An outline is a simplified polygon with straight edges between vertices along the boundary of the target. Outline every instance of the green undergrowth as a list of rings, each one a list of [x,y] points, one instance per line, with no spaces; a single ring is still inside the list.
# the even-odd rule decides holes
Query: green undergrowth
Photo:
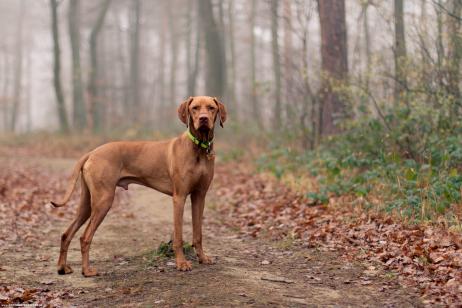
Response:
[[[148,262],[150,265],[161,259],[172,258],[175,256],[173,249],[173,243],[174,242],[171,241],[167,242],[161,242],[156,250],[148,252],[147,254],[147,258]],[[190,243],[186,242],[184,243],[183,244],[183,250],[186,257],[190,258],[194,258],[195,256],[195,252],[193,247]]]
[[[451,225],[461,225],[456,213],[460,213],[462,176],[462,126],[456,121],[450,122],[448,118],[437,116],[422,112],[417,115],[402,111],[387,115],[384,119],[366,119],[357,121],[349,126],[345,132],[326,141],[317,149],[312,151],[303,151],[278,144],[273,146],[256,160],[258,170],[270,172],[280,179],[288,174],[315,177],[317,185],[316,189],[305,189],[306,196],[316,203],[327,203],[330,197],[348,195],[362,199],[362,204],[389,212],[394,212],[415,221],[432,220],[441,217]]]

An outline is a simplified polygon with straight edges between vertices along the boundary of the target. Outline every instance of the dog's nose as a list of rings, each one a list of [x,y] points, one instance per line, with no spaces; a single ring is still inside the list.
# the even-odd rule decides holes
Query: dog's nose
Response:
[[[208,122],[208,118],[207,115],[200,115],[199,117],[199,121],[202,123],[206,123]]]

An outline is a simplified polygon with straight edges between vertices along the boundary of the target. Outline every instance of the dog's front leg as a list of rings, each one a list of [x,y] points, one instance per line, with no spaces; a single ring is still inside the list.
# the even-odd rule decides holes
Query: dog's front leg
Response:
[[[179,195],[177,194],[173,196],[174,214],[174,231],[173,248],[175,253],[176,261],[176,266],[178,270],[184,271],[188,271],[192,269],[192,263],[186,260],[183,250],[183,243],[182,234],[183,218],[184,208],[186,196],[184,195]]]
[[[214,264],[213,260],[204,253],[202,245],[202,226],[203,214],[205,202],[205,198],[206,192],[195,192],[191,194],[192,217],[193,231],[193,244],[200,263],[209,264]]]

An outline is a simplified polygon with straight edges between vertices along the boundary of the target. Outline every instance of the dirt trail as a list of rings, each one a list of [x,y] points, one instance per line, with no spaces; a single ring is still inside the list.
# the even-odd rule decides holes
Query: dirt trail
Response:
[[[205,213],[204,232],[205,250],[217,259],[217,264],[209,266],[193,261],[193,271],[184,273],[175,270],[172,259],[155,260],[151,254],[161,241],[169,240],[172,229],[172,209],[170,197],[145,188],[133,186],[128,210],[121,213],[111,210],[94,237],[91,252],[92,265],[102,274],[94,278],[83,278],[80,273],[81,259],[78,239],[84,228],[80,230],[72,242],[69,253],[69,263],[74,269],[73,275],[57,276],[55,266],[59,248],[59,238],[69,222],[61,223],[46,231],[49,236],[38,248],[24,247],[3,250],[0,255],[0,262],[5,271],[0,271],[0,281],[8,281],[31,287],[46,286],[52,290],[66,289],[75,296],[65,301],[70,305],[107,307],[111,305],[120,306],[222,306],[354,306],[400,307],[421,306],[420,301],[414,290],[406,290],[398,285],[396,276],[369,264],[350,263],[343,261],[333,252],[297,246],[289,242],[271,242],[259,239],[240,238],[235,231],[225,227],[219,222],[225,219],[213,210],[213,204],[219,201],[212,190]],[[190,207],[188,203],[185,213],[184,240],[191,241]],[[55,168],[69,167],[73,161],[60,161],[55,163],[45,160],[39,163]]]

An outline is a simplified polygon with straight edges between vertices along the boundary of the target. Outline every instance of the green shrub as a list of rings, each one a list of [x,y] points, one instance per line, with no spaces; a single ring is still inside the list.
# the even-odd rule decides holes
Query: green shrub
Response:
[[[286,173],[305,173],[317,178],[319,185],[319,191],[307,191],[306,195],[317,203],[327,203],[329,197],[350,194],[367,199],[372,194],[380,199],[385,210],[390,211],[396,210],[404,215],[420,219],[429,219],[435,215],[445,214],[450,206],[461,201],[460,190],[462,183],[462,127],[458,120],[445,115],[444,112],[436,112],[431,108],[401,108],[387,112],[382,119],[366,118],[347,123],[345,132],[327,140],[315,151],[297,151],[279,146],[275,146],[257,160],[258,169],[272,172],[279,179]]]

